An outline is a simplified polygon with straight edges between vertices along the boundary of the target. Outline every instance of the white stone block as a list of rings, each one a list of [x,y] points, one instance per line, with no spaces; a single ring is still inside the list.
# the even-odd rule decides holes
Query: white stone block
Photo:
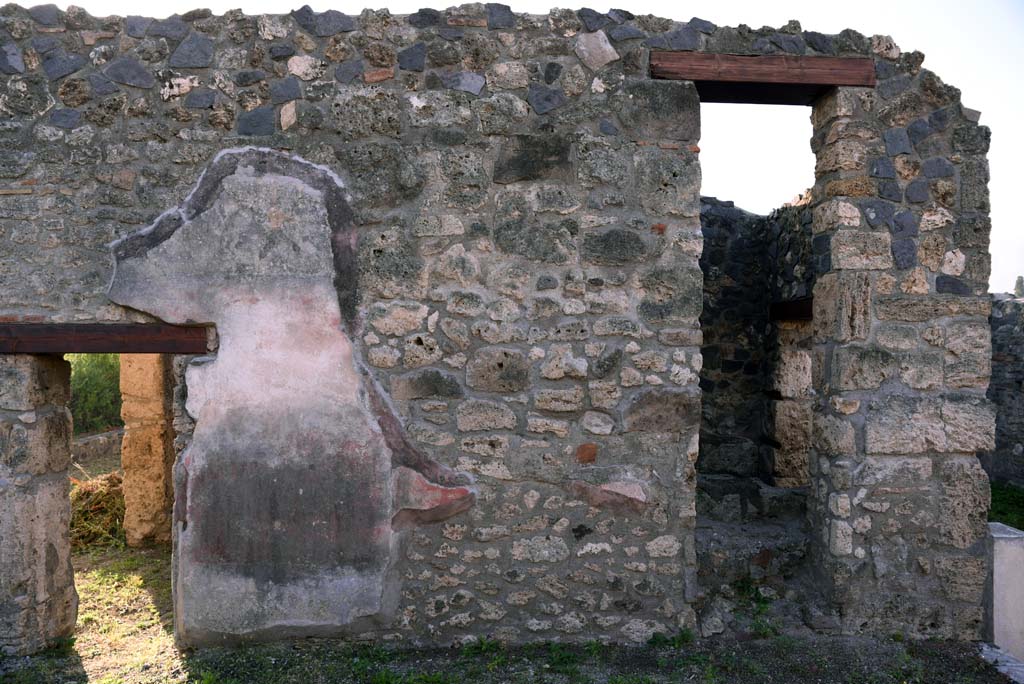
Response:
[[[1020,659],[1024,659],[1024,571],[1024,532],[1000,523],[990,523],[991,545],[993,576],[992,606],[993,638],[995,644]]]

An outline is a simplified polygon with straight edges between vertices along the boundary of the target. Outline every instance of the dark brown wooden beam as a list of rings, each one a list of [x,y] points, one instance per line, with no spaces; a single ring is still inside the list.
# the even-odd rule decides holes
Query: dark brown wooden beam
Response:
[[[838,86],[874,87],[876,82],[874,62],[871,58],[837,57],[810,57],[779,55],[752,56],[671,51],[651,51],[650,56],[650,75],[656,79],[690,80],[694,82],[702,102],[717,102],[809,105],[831,88]]]
[[[796,320],[808,321],[813,319],[813,296],[790,300],[771,303],[769,312],[770,320],[775,321],[798,321]]]
[[[207,352],[207,328],[179,326],[162,324],[44,323],[0,323],[0,353],[52,354],[73,353],[147,353],[202,354]]]

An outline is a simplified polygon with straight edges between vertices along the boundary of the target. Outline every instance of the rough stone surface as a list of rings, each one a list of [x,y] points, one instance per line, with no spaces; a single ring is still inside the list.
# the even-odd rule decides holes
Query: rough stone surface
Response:
[[[988,375],[988,132],[918,57],[850,31],[826,36],[797,27],[731,28],[696,20],[684,24],[617,10],[518,15],[496,3],[394,16],[382,9],[351,16],[303,8],[289,15],[98,19],[66,14],[5,7],[0,40],[0,242],[4,321],[169,321],[216,325],[221,347],[175,391],[175,447],[179,452],[178,610],[185,641],[254,633],[267,638],[315,630],[310,615],[359,637],[446,645],[484,634],[503,639],[638,639],[659,629],[733,630],[722,579],[750,578],[769,589],[808,573],[809,623],[844,632],[973,639],[980,637],[976,584],[941,577],[976,575],[988,499],[974,450],[993,450],[993,416],[984,396]],[[812,106],[815,187],[797,203],[766,217],[708,228],[701,219],[698,98],[691,83],[647,78],[649,49],[695,50],[710,54],[845,55],[875,60],[878,88],[835,88]],[[167,269],[113,295],[152,297],[132,308],[109,300],[110,264],[105,245],[154,222],[148,234],[119,244],[152,246],[120,259],[119,270],[177,245],[204,224],[203,246],[174,261],[186,290],[156,290]],[[230,173],[217,155],[242,138],[310,162],[261,157]],[[302,400],[260,405],[260,416],[207,416],[219,405],[234,410],[301,384]],[[432,526],[466,500],[440,474],[471,473],[480,496],[471,510]],[[813,321],[770,320],[770,304],[813,295]],[[196,40],[213,48],[209,66],[173,66]],[[232,565],[247,538],[280,557]],[[517,358],[511,382],[487,355],[498,348]],[[424,44],[423,71],[401,67],[399,53]],[[1,391],[36,410],[31,384]],[[236,326],[259,319],[247,335],[269,343],[249,351]],[[204,380],[236,364],[246,367],[215,387]],[[718,472],[696,473],[696,461],[716,453]],[[221,567],[241,589],[200,576]],[[258,491],[259,508],[233,499],[239,491]],[[378,330],[376,312],[394,305],[396,317]],[[215,453],[224,461],[184,460],[182,453]],[[258,360],[281,352],[288,373]],[[256,602],[275,608],[260,617],[243,612]],[[190,507],[219,509],[224,513],[189,518]],[[909,418],[922,428],[909,436],[898,423]],[[97,26],[116,35],[95,45]],[[862,373],[845,365],[879,359]],[[360,509],[346,494],[359,485]],[[419,68],[418,48],[404,62]]]
[[[36,652],[71,634],[75,627],[78,599],[74,586],[69,537],[70,511],[68,469],[70,463],[71,415],[67,408],[70,384],[70,366],[58,356],[0,355],[0,653],[7,656]]]
[[[124,527],[128,544],[135,547],[154,542],[168,543],[171,539],[171,512],[173,501],[172,467],[175,457],[172,418],[172,383],[170,358],[159,354],[121,354],[120,359],[120,388],[122,399],[121,415],[125,425],[121,448],[121,466],[124,472],[123,485],[125,500]]]
[[[994,480],[1012,483],[1024,487],[1024,394],[1021,390],[1021,382],[1024,375],[1024,296],[993,295],[992,313],[989,320],[992,358],[991,379],[986,396],[993,402],[996,412],[995,449],[980,454],[985,469]],[[970,340],[964,350],[968,353],[979,346],[978,340]],[[974,359],[973,366],[983,365],[987,358],[983,355]],[[948,341],[955,343],[952,335]]]

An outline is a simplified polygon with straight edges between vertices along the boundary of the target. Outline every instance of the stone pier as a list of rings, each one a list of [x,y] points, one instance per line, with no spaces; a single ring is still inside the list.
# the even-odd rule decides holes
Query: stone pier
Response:
[[[173,502],[171,471],[175,456],[171,423],[172,382],[169,356],[157,354],[121,354],[120,359],[120,388],[122,396],[121,414],[125,424],[121,455],[124,477],[125,515],[124,526],[128,544],[134,547],[154,542],[169,542],[171,538],[171,510]]]
[[[35,652],[72,632],[76,621],[78,601],[70,557],[69,529],[70,513],[68,468],[70,461],[71,416],[69,410],[70,365],[57,356],[0,355],[0,654],[13,655]]]

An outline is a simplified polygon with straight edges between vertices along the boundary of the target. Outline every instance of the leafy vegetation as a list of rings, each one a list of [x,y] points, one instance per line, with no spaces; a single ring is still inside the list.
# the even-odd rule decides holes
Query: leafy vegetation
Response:
[[[1024,489],[1007,484],[995,483],[991,484],[992,492],[992,501],[988,520],[995,522],[1000,522],[1018,529],[1024,529]]]
[[[121,398],[119,386],[120,368],[118,354],[68,354],[64,356],[71,365],[71,408],[75,434],[83,434],[101,431],[121,426]]]

